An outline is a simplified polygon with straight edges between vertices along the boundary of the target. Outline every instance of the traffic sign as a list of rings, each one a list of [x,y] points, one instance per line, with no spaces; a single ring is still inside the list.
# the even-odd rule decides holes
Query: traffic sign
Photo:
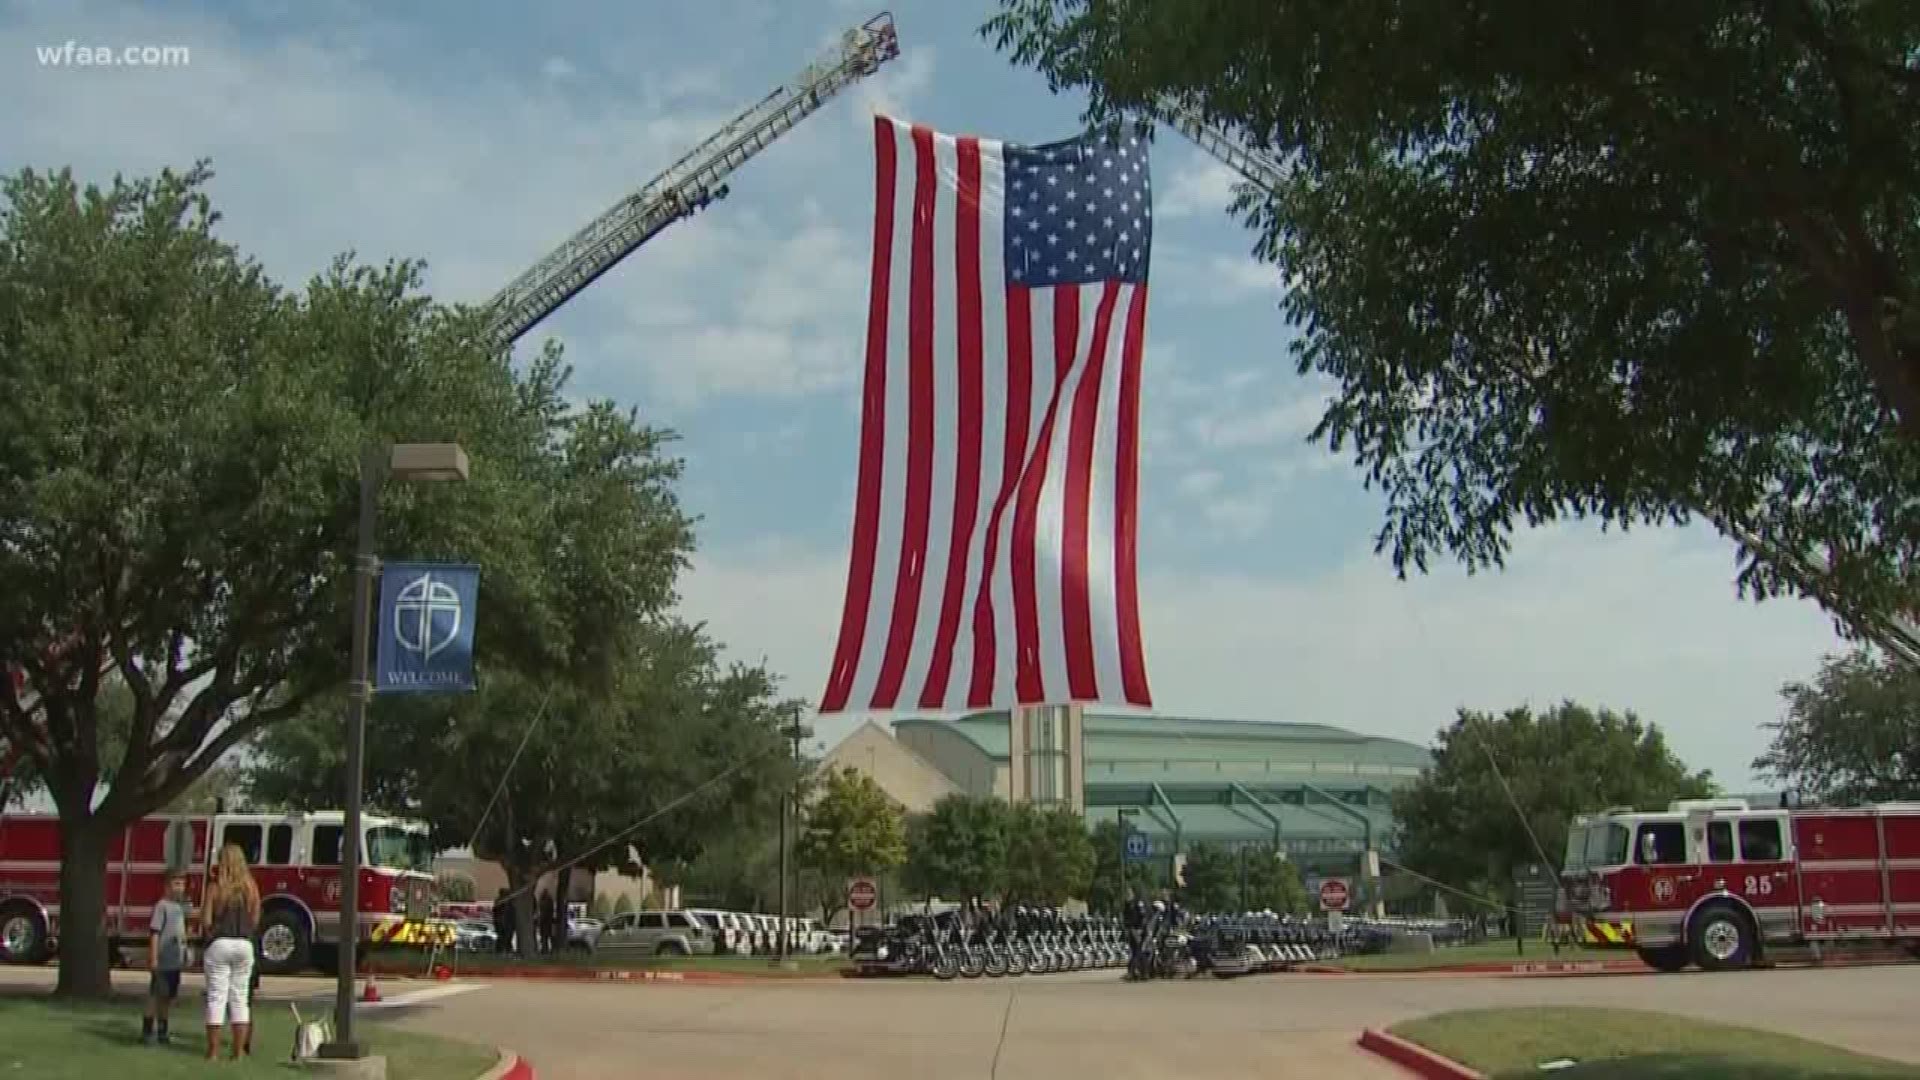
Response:
[[[1350,896],[1348,883],[1344,879],[1330,878],[1322,881],[1319,888],[1319,902],[1324,911],[1344,911],[1348,905]]]
[[[847,899],[849,907],[856,911],[865,911],[871,909],[877,901],[878,891],[875,882],[869,878],[855,878],[848,884]]]
[[[1151,845],[1149,837],[1145,834],[1140,832],[1129,832],[1126,836],[1124,846],[1125,857],[1131,861],[1145,861],[1151,856]]]

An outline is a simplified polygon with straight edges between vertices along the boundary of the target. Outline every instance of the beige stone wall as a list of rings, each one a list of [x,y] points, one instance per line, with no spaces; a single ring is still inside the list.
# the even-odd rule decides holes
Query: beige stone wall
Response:
[[[870,720],[863,724],[828,752],[822,760],[822,769],[833,770],[851,768],[871,778],[895,801],[910,813],[925,813],[941,798],[958,790],[958,786],[938,768]]]
[[[962,736],[929,726],[913,725],[900,730],[898,742],[933,766],[960,790],[969,794],[1007,796],[1007,770]]]

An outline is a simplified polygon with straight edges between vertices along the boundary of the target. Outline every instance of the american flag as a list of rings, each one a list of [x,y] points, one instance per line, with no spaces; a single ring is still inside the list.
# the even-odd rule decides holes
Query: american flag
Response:
[[[1149,705],[1136,587],[1139,398],[1151,229],[1148,148],[1136,139],[1080,138],[1033,147],[952,135],[876,116],[876,211],[852,555],[838,642],[821,712],[990,709],[1074,701]]]

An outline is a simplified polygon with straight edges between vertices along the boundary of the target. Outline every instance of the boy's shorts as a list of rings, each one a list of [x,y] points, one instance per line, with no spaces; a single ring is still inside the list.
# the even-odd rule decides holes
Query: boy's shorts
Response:
[[[149,993],[151,997],[170,1001],[178,997],[181,973],[177,970],[166,971],[156,970],[150,973],[150,986]]]

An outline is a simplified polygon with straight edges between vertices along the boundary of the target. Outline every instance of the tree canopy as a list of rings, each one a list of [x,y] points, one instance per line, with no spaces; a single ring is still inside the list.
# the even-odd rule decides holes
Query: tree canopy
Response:
[[[1504,895],[1516,866],[1543,860],[1556,867],[1562,858],[1572,817],[1618,805],[1658,810],[1676,799],[1711,795],[1715,789],[1709,772],[1691,772],[1668,747],[1660,729],[1634,716],[1565,702],[1538,715],[1523,706],[1498,715],[1461,710],[1455,722],[1437,734],[1432,768],[1393,797],[1402,864],[1446,885],[1488,895]]]
[[[906,860],[902,869],[902,884],[911,892],[927,897],[938,896],[959,900],[973,895],[998,895],[1005,887],[1009,830],[1008,804],[995,797],[954,794],[941,798],[929,812],[912,817],[908,823]]]
[[[1083,817],[1069,806],[1044,807],[1023,803],[1009,807],[1003,898],[1007,901],[1057,907],[1074,898],[1086,898],[1092,881],[1096,856]]]
[[[901,865],[907,859],[905,815],[873,778],[851,767],[827,771],[808,810],[795,852],[801,864],[816,870],[829,880],[884,873]]]
[[[1402,573],[1449,553],[1473,567],[1500,564],[1515,524],[1591,515],[1621,526],[1708,514],[1761,537],[1741,580],[1761,596],[1795,588],[1775,551],[1828,551],[1840,591],[1879,610],[1908,610],[1920,541],[1920,273],[1920,5],[1889,0],[1623,0],[1395,0],[1336,4],[1312,0],[1006,0],[983,31],[1057,89],[1086,89],[1095,123],[1167,103],[1187,108],[1278,164],[1285,177],[1273,191],[1243,190],[1235,209],[1257,236],[1256,254],[1283,269],[1298,369],[1330,378],[1335,393],[1312,438],[1351,455],[1387,499],[1379,543]]]
[[[211,172],[203,167],[84,189],[69,173],[22,172],[0,184],[0,597],[0,661],[21,679],[0,679],[0,737],[23,754],[59,810],[63,835],[61,992],[104,994],[108,972],[104,937],[77,928],[104,926],[104,843],[120,825],[178,799],[227,752],[343,684],[361,448],[396,440],[459,441],[469,452],[475,476],[468,484],[389,489],[382,501],[381,550],[482,562],[492,570],[487,607],[499,635],[552,618],[533,603],[545,562],[526,546],[526,461],[537,455],[560,408],[558,361],[538,361],[521,375],[479,343],[474,314],[436,305],[418,293],[419,268],[410,262],[361,267],[344,255],[299,291],[284,289],[213,232],[218,218],[202,189]],[[102,682],[119,677],[132,699],[123,734],[102,730]]]
[[[1787,709],[1782,719],[1768,725],[1773,737],[1769,749],[1754,762],[1754,768],[1767,778],[1788,785],[1810,800],[1842,805],[1865,802],[1920,800],[1920,671],[1865,650],[1827,658],[1812,681],[1788,683],[1781,692]]]

